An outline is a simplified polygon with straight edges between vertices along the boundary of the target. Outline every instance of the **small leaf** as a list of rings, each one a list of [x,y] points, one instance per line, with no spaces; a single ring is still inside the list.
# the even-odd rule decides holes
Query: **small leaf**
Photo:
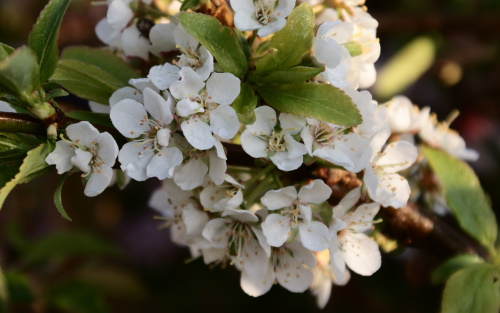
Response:
[[[45,100],[46,101],[48,101],[58,97],[64,97],[69,95],[69,93],[62,89],[57,88],[52,90],[46,95]]]
[[[65,116],[82,121],[87,121],[93,124],[101,125],[103,126],[114,127],[111,121],[109,114],[102,113],[98,113],[86,111],[72,111],[65,114],[67,115]]]
[[[441,313],[498,313],[500,309],[500,268],[496,265],[484,263],[469,266],[457,272],[451,276],[446,285],[443,294],[443,299],[441,309]]]
[[[14,133],[0,133],[0,160],[9,159],[24,158],[28,151],[34,148],[39,145],[41,141],[32,137]]]
[[[476,255],[470,254],[462,254],[464,255],[459,255],[452,258],[447,261],[439,266],[438,268],[433,271],[431,278],[433,284],[438,285],[443,283],[447,281],[455,272],[473,264],[483,263],[485,261]]]
[[[128,81],[132,78],[137,78],[141,75],[127,64],[127,63],[117,56],[105,50],[87,47],[72,47],[64,49],[60,59],[69,60],[76,60],[93,66],[113,76],[116,80],[120,82],[119,88],[128,86]]]
[[[16,169],[17,173],[11,180],[1,187],[0,192],[0,207],[2,207],[4,202],[6,198],[10,192],[16,185],[29,182],[33,179],[42,175],[49,171],[53,166],[48,165],[45,161],[45,159],[49,153],[53,150],[52,146],[46,143],[44,143],[33,149],[28,152],[22,163],[20,167]]]
[[[241,89],[240,93],[233,103],[232,107],[237,112],[238,118],[240,122],[247,125],[255,122],[255,115],[254,111],[256,107],[258,102],[258,98],[255,94],[251,86],[247,83],[241,83]]]
[[[91,257],[102,256],[106,257],[117,256],[121,253],[116,246],[92,234],[78,231],[62,231],[64,232],[53,233],[44,237],[34,244],[28,252],[24,255],[23,264],[28,265],[36,263],[58,260],[63,260],[67,258],[76,256],[80,257],[85,256]]]
[[[15,49],[5,44],[1,43],[0,44],[0,61],[1,61],[11,54],[15,51]]]
[[[374,87],[376,94],[383,99],[387,99],[403,91],[421,77],[431,66],[434,60],[435,54],[435,46],[432,40],[426,37],[420,37],[415,39],[405,46],[382,67],[378,72],[377,76],[377,81]]]
[[[353,126],[363,122],[358,109],[350,97],[341,90],[331,85],[325,84],[313,84],[303,83],[298,84],[267,86],[258,87],[257,90],[266,102],[268,104],[279,111],[296,115],[310,117],[343,126]]]
[[[57,40],[58,34],[62,19],[71,0],[51,0],[45,7],[41,13],[29,36],[28,45],[36,54],[40,67],[40,80],[42,83],[49,79],[55,70],[58,57]]]
[[[187,10],[192,8],[200,4],[200,0],[186,0],[182,1],[182,4],[179,10],[182,11],[187,11]]]
[[[312,40],[314,36],[315,20],[314,14],[310,6],[304,3],[295,8],[290,15],[284,28],[274,34],[270,42],[269,48],[276,51],[265,56],[256,63],[256,73],[261,74],[269,73],[277,70],[289,68],[300,64],[304,55],[309,52],[312,46]]]
[[[63,185],[66,180],[68,176],[68,173],[64,173],[60,178],[56,189],[54,195],[54,206],[55,204],[57,210],[61,215],[64,218],[69,221],[73,221],[72,220],[68,215],[65,210],[63,206],[61,194]]]
[[[248,68],[247,59],[234,32],[229,28],[222,25],[216,18],[204,14],[183,12],[178,17],[181,24],[187,32],[202,44],[214,57],[225,72],[231,73],[238,77],[243,77]]]
[[[427,147],[423,147],[422,151],[427,158],[431,167],[439,179],[443,187],[448,205],[454,214],[461,228],[486,247],[492,248],[497,238],[497,226],[495,216],[487,198],[474,171],[464,162],[450,155],[444,151]]]
[[[66,89],[71,93],[81,98],[101,103],[108,103],[110,97],[114,91],[124,86],[122,82],[118,80],[110,74],[96,67],[80,61],[74,60],[61,60],[58,65],[54,74],[51,78],[51,82],[54,82],[60,85]]]
[[[281,70],[277,70],[272,72],[265,76],[255,75],[249,76],[248,80],[257,83],[270,83],[291,84],[304,82],[313,78],[323,71],[325,67],[317,67],[298,66],[290,68]]]
[[[35,54],[28,47],[22,47],[0,62],[0,91],[2,91],[13,94],[17,96],[27,97],[33,90],[37,89],[39,84],[38,73],[38,66]]]

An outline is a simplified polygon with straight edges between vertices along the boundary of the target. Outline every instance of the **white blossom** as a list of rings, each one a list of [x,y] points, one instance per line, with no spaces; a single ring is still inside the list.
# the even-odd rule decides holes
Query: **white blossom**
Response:
[[[241,134],[241,143],[242,147],[246,153],[255,158],[269,158],[280,170],[287,171],[295,170],[303,164],[303,157],[307,152],[305,145],[297,141],[293,136],[299,134],[305,125],[305,118],[284,113],[280,114],[279,118],[281,130],[276,128],[277,124],[276,113],[271,107],[266,106],[262,106],[255,109],[256,121],[252,124],[246,126],[246,130]]]
[[[381,152],[382,148],[389,137],[390,133],[388,130],[383,130],[374,136],[371,143],[373,154],[371,160],[371,165],[366,168],[363,179],[371,199],[386,207],[400,208],[406,205],[410,195],[411,191],[408,181],[402,176],[396,173],[408,168],[414,163],[418,155],[416,147],[412,144],[406,141],[400,141],[390,144]]]
[[[200,194],[200,202],[206,210],[213,212],[224,212],[227,210],[232,210],[238,208],[243,202],[243,194],[242,190],[244,186],[238,183],[234,178],[227,174],[226,173],[224,181],[221,185],[210,184],[204,188]]]
[[[426,107],[421,110],[415,105],[414,106],[407,97],[401,96],[397,96],[385,105],[387,110],[388,123],[392,133],[418,133],[426,121],[429,121],[429,116],[430,108]]]
[[[182,152],[176,147],[169,146],[174,125],[170,123],[174,120],[173,112],[174,101],[168,93],[165,94],[166,99],[151,89],[147,88],[143,92],[144,104],[132,99],[125,99],[118,102],[112,107],[110,115],[113,124],[123,136],[134,140],[124,145],[120,151],[119,158],[122,170],[129,176],[136,180],[142,181],[150,177],[156,177],[160,179],[171,178],[174,170],[177,165],[181,164],[183,157]]]
[[[118,147],[112,136],[108,132],[101,133],[93,126],[87,122],[81,122],[71,125],[66,128],[67,139],[57,141],[55,150],[46,157],[45,161],[49,164],[55,164],[58,174],[61,174],[70,171],[74,166],[83,172],[82,177],[88,178],[84,192],[85,195],[91,197],[99,194],[110,184],[113,174],[112,166],[114,165],[118,152]]]
[[[270,246],[277,247],[282,246],[292,234],[292,230],[298,228],[299,235],[302,243],[305,247],[313,251],[320,251],[326,249],[328,245],[328,228],[321,222],[312,220],[312,208],[314,204],[319,204],[327,200],[333,191],[321,180],[317,179],[311,183],[301,188],[298,193],[295,187],[291,186],[276,190],[269,191],[262,197],[261,202],[271,211],[280,210],[280,214],[269,214],[262,224],[262,230]]]
[[[236,28],[241,31],[258,30],[256,34],[260,37],[265,37],[280,30],[285,26],[286,22],[285,18],[291,13],[295,5],[295,0],[259,0],[255,1],[251,0],[231,0],[231,5],[234,11],[235,11],[234,22]]]
[[[381,255],[377,243],[364,233],[372,227],[373,219],[379,210],[380,204],[373,203],[363,204],[354,209],[355,205],[361,194],[361,188],[359,187],[349,192],[333,210],[333,222],[330,228],[331,239],[329,248],[330,256],[330,263],[336,278],[340,281],[345,281],[346,265],[353,271],[360,275],[367,276],[371,275],[379,269],[381,265]]]

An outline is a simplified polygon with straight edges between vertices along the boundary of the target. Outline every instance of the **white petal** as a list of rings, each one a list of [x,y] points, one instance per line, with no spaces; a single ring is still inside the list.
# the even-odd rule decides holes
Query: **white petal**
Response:
[[[164,128],[160,128],[162,129],[159,129],[156,135],[157,140],[160,145],[166,147],[170,144],[169,143],[171,137],[171,133],[170,129]]]
[[[237,12],[234,16],[234,24],[237,29],[241,31],[245,31],[254,30],[259,28],[263,26],[250,14],[252,13],[248,14],[243,12]]]
[[[99,157],[103,162],[109,166],[113,166],[119,151],[118,146],[116,142],[112,136],[108,132],[104,132],[99,135],[98,141],[99,145],[96,152]]]
[[[71,160],[75,153],[75,147],[72,147],[72,144],[62,140],[56,141],[56,146],[53,152],[52,152],[46,157],[45,162],[51,165],[56,165],[57,172],[59,175],[64,173],[70,170],[73,166]]]
[[[168,125],[172,122],[173,118],[170,108],[166,100],[159,94],[155,91],[149,88],[145,88],[143,92],[144,98],[144,105],[146,109],[155,120],[164,126]]]
[[[88,197],[93,197],[98,195],[103,192],[110,183],[113,175],[113,171],[111,167],[106,165],[101,165],[99,170],[95,171],[91,174],[89,179],[84,190],[84,194]]]
[[[338,205],[333,208],[333,217],[336,218],[343,218],[350,209],[353,208],[356,203],[357,203],[361,196],[361,187],[357,187],[348,192],[342,199],[339,203]]]
[[[67,127],[66,130],[67,135],[70,140],[84,146],[85,147],[90,148],[93,144],[97,143],[100,134],[98,130],[91,124],[88,122],[85,121],[74,124]]]
[[[187,117],[193,114],[204,112],[204,109],[200,102],[199,102],[195,100],[191,100],[190,98],[186,98],[181,100],[177,103],[177,112],[178,116],[185,117]]]
[[[210,112],[210,125],[214,134],[217,135],[223,139],[231,139],[235,136],[239,129],[240,125],[237,115],[234,109],[227,105],[220,105],[216,108]]]
[[[258,221],[258,217],[253,213],[249,211],[240,209],[226,209],[222,215],[221,214],[222,217],[229,216],[233,219],[243,223],[254,223]]]
[[[184,67],[180,70],[179,75],[181,76],[181,80],[172,83],[170,87],[170,91],[173,97],[177,99],[182,99],[192,97],[197,97],[199,92],[206,85],[190,67]]]
[[[256,297],[260,296],[266,293],[270,290],[274,283],[274,277],[275,277],[272,266],[268,266],[266,261],[266,264],[263,264],[264,269],[264,273],[261,275],[249,274],[245,271],[242,271],[240,281],[240,285],[243,291],[247,294],[251,296]]]
[[[231,73],[213,73],[207,81],[206,86],[208,101],[210,103],[215,103],[223,105],[231,105],[240,93],[240,80]]]
[[[283,18],[287,17],[293,10],[296,4],[294,0],[279,0],[278,5],[275,10],[274,9],[273,15]]]
[[[336,235],[331,239],[329,248],[330,258],[330,264],[336,279],[339,281],[344,281],[345,278],[346,266],[343,253],[340,251],[337,235]]]
[[[161,90],[165,90],[169,88],[173,82],[177,82],[180,78],[179,71],[180,73],[180,68],[176,66],[169,63],[166,63],[162,65],[153,66],[150,70],[147,76],[156,87]]]
[[[182,25],[178,24],[175,29],[174,32],[174,37],[177,45],[182,47],[186,50],[188,50],[195,51],[199,43],[196,39],[191,36],[182,26]]]
[[[150,40],[152,44],[151,48],[151,52],[159,56],[161,52],[168,52],[176,49],[176,45],[174,37],[173,32],[176,26],[174,23],[165,23],[161,24],[157,24],[151,28],[149,35]]]
[[[111,108],[110,117],[113,123],[113,124],[122,135],[128,138],[136,138],[143,134],[148,132],[151,128],[148,123],[148,115],[146,110],[142,104],[134,100],[126,99],[117,103]]]
[[[202,234],[202,231],[208,222],[209,218],[206,213],[202,211],[191,205],[186,207],[182,211],[182,219],[186,225],[186,229],[187,235],[192,236],[198,236]]]
[[[328,248],[329,244],[329,231],[326,225],[320,222],[314,221],[308,224],[302,223],[299,224],[299,232],[301,241],[304,246],[308,249],[312,251],[321,251]]]
[[[377,203],[367,203],[369,204],[364,204],[357,207],[355,211],[346,218],[346,223],[350,224],[349,229],[355,232],[360,233],[364,232],[368,230],[373,226],[372,222],[374,217],[378,212],[381,206]]]
[[[264,234],[266,238],[269,245],[275,247],[279,247],[283,245],[291,234],[290,227],[290,218],[279,214],[270,214],[266,219],[261,225]]]
[[[215,143],[215,139],[212,134],[210,126],[198,118],[196,117],[189,120],[182,122],[181,127],[184,135],[189,143],[195,148],[199,150],[205,150],[209,149],[213,147]]]
[[[146,167],[149,162],[154,155],[152,148],[152,143],[141,144],[134,142],[129,142],[124,145],[120,151],[118,155],[118,159],[121,164],[121,169],[130,177],[134,179],[140,181],[145,181],[148,177],[146,173]]]
[[[298,168],[302,165],[303,161],[303,156],[301,155],[295,158],[291,159],[288,152],[277,152],[270,158],[271,160],[278,168],[279,169],[283,171],[290,171],[294,170]]]
[[[217,185],[219,185],[223,183],[227,167],[226,162],[226,160],[221,158],[212,150],[210,150],[208,156],[209,154],[209,176],[212,181]]]
[[[412,144],[408,142],[404,141],[400,141],[393,143],[389,144],[387,148],[384,151],[381,157],[376,161],[376,165],[384,167],[384,171],[388,173],[394,173],[405,169],[411,166],[415,161],[418,155],[416,147]]]
[[[210,241],[214,246],[216,248],[227,248],[229,236],[228,235],[231,231],[230,227],[232,224],[229,219],[221,218],[217,218],[211,220],[207,223],[203,229],[202,233],[203,237]]]
[[[321,179],[317,179],[305,186],[304,186],[299,190],[298,197],[302,203],[309,203],[318,204],[323,202],[329,199],[332,192],[331,188],[327,185]]]
[[[151,160],[148,164],[146,168],[146,172],[148,177],[156,177],[161,180],[168,178],[172,178],[175,167],[181,164],[183,160],[183,156],[181,151],[177,147],[167,148],[164,147],[157,153],[153,156]]]
[[[106,18],[99,20],[95,28],[95,31],[97,36],[102,42],[107,44],[113,47],[121,48],[122,44],[121,43],[121,30],[113,28],[108,22]]]
[[[288,158],[293,159],[300,157],[306,154],[307,154],[307,149],[306,149],[304,144],[300,143],[293,138],[288,132],[284,136],[285,144],[288,154]]]
[[[307,249],[296,242],[293,243],[286,246],[292,251],[293,257],[286,258],[282,257],[280,258],[281,264],[276,270],[276,277],[281,286],[293,292],[303,292],[310,286],[313,276],[309,268],[313,268],[316,264],[316,260],[313,254]]]
[[[280,30],[285,26],[286,22],[287,21],[283,18],[277,18],[276,20],[270,23],[269,23],[258,30],[257,35],[262,38],[274,33]]]
[[[278,190],[271,190],[266,193],[261,199],[262,204],[266,206],[270,210],[275,210],[287,207],[291,207],[297,198],[297,192],[294,186],[289,186]]]
[[[241,144],[243,149],[246,153],[254,158],[263,158],[267,157],[268,142],[261,139],[253,135],[249,130],[245,130],[240,137]]]
[[[256,8],[253,1],[251,0],[231,0],[230,2],[231,6],[235,12],[244,12],[248,14],[248,15],[252,15],[256,10]]]
[[[195,69],[195,71],[198,75],[200,79],[200,80],[204,81],[207,80],[210,75],[214,70],[214,59],[211,53],[205,48],[201,46],[199,48],[199,55],[201,64],[202,65]]]
[[[365,276],[371,275],[379,269],[381,265],[381,257],[378,245],[374,241],[364,234],[360,233],[356,234],[352,233],[346,233],[345,237],[346,243],[343,247],[343,254],[345,262],[350,269],[358,274]]]
[[[90,166],[90,162],[93,157],[93,154],[87,151],[79,150],[81,149],[77,149],[75,150],[75,154],[71,159],[71,163],[82,171],[82,172],[87,173],[91,170]]]
[[[276,114],[275,110],[268,106],[260,106],[254,110],[256,118],[256,120],[253,124],[247,125],[247,129],[256,136],[264,135],[269,136],[271,133],[277,122],[276,118]]]
[[[301,116],[293,115],[294,114],[281,113],[279,117],[281,128],[288,133],[292,135],[295,135],[301,132],[301,131],[306,124],[306,118]]]
[[[143,97],[141,93],[137,89],[130,87],[124,87],[115,91],[111,96],[109,100],[109,104],[108,108],[110,108],[120,101],[126,99],[131,99],[141,103],[143,103]]]
[[[136,27],[132,26],[125,29],[122,33],[122,40],[123,50],[126,56],[134,56],[139,57],[147,61],[149,57],[149,50],[150,44],[148,40],[144,37],[142,35]]]
[[[113,0],[109,6],[107,13],[107,20],[110,25],[115,29],[119,29],[120,30],[124,28],[132,18],[134,14],[131,9],[129,5],[125,2],[120,0]]]
[[[99,113],[105,113],[109,114],[110,110],[110,106],[92,101],[89,101],[89,107],[92,112]],[[2,110],[1,106],[0,108],[0,112],[7,112],[4,110]],[[0,105],[2,102],[3,101],[0,101]],[[15,110],[12,112],[16,112]]]
[[[136,79],[131,79],[129,80],[129,84],[136,88],[138,90],[142,93],[145,88],[147,87],[159,92],[159,91],[155,85],[153,84],[149,78],[140,78]],[[138,101],[141,102],[143,101]]]
[[[308,124],[307,126],[305,126],[301,132],[301,137],[307,150],[307,152],[311,157],[313,154],[312,148],[313,149],[314,138],[311,132],[312,132],[311,128]]]
[[[186,190],[191,190],[199,186],[203,183],[203,180],[208,171],[207,165],[201,160],[192,159],[185,164],[178,166],[174,174],[174,181],[181,189]]]

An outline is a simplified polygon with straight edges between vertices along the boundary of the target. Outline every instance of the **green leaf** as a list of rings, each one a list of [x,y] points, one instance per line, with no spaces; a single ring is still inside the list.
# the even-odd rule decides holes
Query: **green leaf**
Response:
[[[8,288],[6,279],[0,266],[0,313],[2,313],[7,312],[6,305],[6,304],[8,300]]]
[[[225,72],[229,72],[240,78],[244,76],[248,68],[247,59],[234,32],[229,28],[222,25],[216,18],[204,14],[183,12],[179,16],[179,21],[186,31],[203,45],[214,57]]]
[[[51,78],[51,82],[55,82],[63,87],[73,94],[84,99],[106,104],[114,91],[124,86],[122,82],[118,80],[111,74],[106,72],[99,68],[77,60],[61,60],[58,65],[54,74]]]
[[[343,126],[353,126],[362,122],[362,118],[356,106],[350,97],[341,90],[329,84],[313,84],[304,83],[300,84],[279,85],[271,86],[261,86],[257,88],[258,91],[267,104],[282,112],[313,118]]]
[[[22,47],[0,62],[0,91],[2,91],[26,98],[33,90],[37,89],[39,84],[38,73],[39,68],[35,54],[28,47]]]
[[[255,94],[251,86],[247,83],[241,83],[241,89],[240,93],[233,103],[232,107],[237,112],[238,118],[240,122],[247,125],[255,122],[255,115],[254,111],[256,107],[258,102],[258,98]]]
[[[5,44],[1,43],[0,44],[0,61],[1,61],[11,54],[15,51],[15,49]]]
[[[104,302],[103,296],[99,291],[97,287],[89,284],[77,281],[70,281],[58,285],[49,291],[48,300],[50,304],[61,312],[84,313],[104,313],[108,312]]]
[[[53,150],[53,146],[46,143],[44,143],[29,151],[23,161],[20,167],[16,169],[17,173],[11,180],[1,187],[0,192],[0,207],[2,207],[4,202],[6,198],[10,192],[16,185],[29,182],[33,179],[42,175],[49,171],[54,166],[51,166],[45,162],[45,159],[49,153]]]
[[[24,158],[28,151],[33,149],[41,143],[41,141],[33,137],[23,135],[15,133],[0,133],[0,160],[11,159]]]
[[[48,101],[58,97],[64,97],[69,95],[69,93],[62,89],[57,88],[52,90],[46,95],[45,100],[46,101]]]
[[[67,115],[65,116],[82,121],[87,121],[93,124],[101,125],[103,126],[114,127],[111,121],[109,114],[103,113],[97,113],[86,111],[72,111],[65,114]]]
[[[185,11],[196,6],[200,4],[200,0],[184,0],[183,2],[182,0],[182,4],[180,8],[180,11]]]
[[[5,277],[7,284],[7,288],[9,297],[9,301],[16,303],[30,303],[34,301],[34,297],[30,287],[28,279],[24,274],[14,271],[5,271]]]
[[[114,256],[121,254],[116,246],[92,234],[78,231],[64,231],[50,234],[36,242],[28,252],[24,255],[23,264],[27,265],[44,262],[58,260],[63,260],[69,257],[79,256],[77,257],[86,256],[90,257],[103,256],[107,257]]]
[[[28,45],[36,54],[40,67],[40,81],[44,82],[49,79],[55,70],[58,57],[57,40],[58,34],[62,19],[71,0],[51,0],[45,7],[39,16],[29,36]]]
[[[257,83],[270,83],[291,84],[304,82],[313,78],[323,71],[325,67],[317,67],[298,66],[290,68],[281,70],[277,70],[268,74],[267,76],[253,75],[249,76],[248,80]]]
[[[58,185],[55,191],[53,199],[57,210],[61,215],[64,218],[69,221],[73,221],[72,220],[68,215],[65,210],[63,206],[61,194],[63,185],[66,180],[68,176],[68,173],[64,173],[60,178],[58,184]]]
[[[302,4],[295,8],[290,15],[284,28],[274,34],[270,42],[269,48],[276,51],[265,56],[256,63],[256,73],[261,74],[269,73],[277,70],[289,68],[300,64],[303,56],[309,52],[312,46],[312,40],[314,36],[315,20],[314,14],[311,8],[308,4]]]
[[[445,194],[447,203],[457,219],[460,226],[468,233],[486,247],[493,248],[497,235],[497,226],[495,216],[492,210],[489,202],[474,171],[464,162],[440,150],[427,147],[423,147],[423,153],[427,158],[431,167],[439,179],[443,187]]]
[[[377,78],[374,88],[377,96],[383,99],[387,99],[403,91],[418,79],[430,68],[433,63],[435,55],[435,45],[431,39],[427,37],[418,37],[405,46],[394,56],[378,71]]]
[[[498,313],[500,309],[500,268],[496,265],[484,263],[482,264],[472,265],[453,274],[448,281],[444,289],[441,313]]]
[[[452,258],[448,260],[433,271],[431,278],[433,284],[438,285],[443,283],[447,281],[450,277],[452,275],[459,270],[471,265],[485,262],[481,258],[476,255],[470,254],[462,254],[464,255],[459,255]]]
[[[70,60],[77,60],[93,66],[113,76],[120,83],[119,88],[127,86],[130,79],[140,77],[140,73],[131,68],[127,63],[117,56],[105,50],[87,47],[71,47],[64,50],[61,56],[61,59]]]

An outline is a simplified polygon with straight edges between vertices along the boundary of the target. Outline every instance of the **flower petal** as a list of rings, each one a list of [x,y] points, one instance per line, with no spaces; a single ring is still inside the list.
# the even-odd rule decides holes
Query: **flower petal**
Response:
[[[302,203],[309,203],[318,204],[323,202],[329,199],[332,193],[332,189],[321,180],[317,179],[307,185],[302,187],[299,191],[298,196]]]
[[[147,76],[156,87],[161,90],[165,90],[169,88],[173,82],[179,81],[180,77],[179,73],[181,69],[177,66],[173,65],[169,63],[164,64],[151,67],[151,68]]]
[[[216,103],[222,105],[231,105],[240,93],[240,80],[231,73],[213,73],[207,81],[206,83],[207,97],[209,103]]]
[[[200,119],[196,117],[189,120],[182,122],[181,127],[184,135],[188,142],[195,148],[199,150],[207,150],[213,147],[215,143],[215,138],[213,137],[211,127]]]
[[[121,169],[130,177],[138,181],[143,181],[149,178],[146,173],[146,167],[149,162],[154,155],[152,148],[152,143],[148,143],[140,144],[136,142],[129,142],[124,145],[120,151],[118,155],[118,159],[121,164]]]
[[[376,165],[384,167],[384,171],[388,173],[393,173],[398,172],[407,168],[411,166],[415,161],[418,155],[416,147],[412,144],[408,142],[404,141],[400,141],[393,143],[389,144],[382,154],[382,156],[376,161]]]
[[[148,132],[151,128],[147,121],[148,121],[148,115],[146,110],[142,104],[134,100],[126,99],[117,103],[111,108],[110,117],[113,123],[113,124],[122,135],[128,138],[136,138],[143,134]]]
[[[177,167],[174,173],[174,181],[181,189],[186,190],[191,190],[201,185],[208,171],[207,165],[201,160],[192,159],[188,161],[188,162]]]
[[[247,125],[247,130],[251,132],[255,136],[259,136],[263,135],[268,136],[270,135],[277,122],[276,118],[276,114],[275,110],[268,106],[260,106],[254,110],[256,118],[255,122],[251,125]]]
[[[109,109],[122,100],[127,99],[131,99],[136,101],[140,103],[143,103],[143,98],[142,93],[137,90],[137,89],[130,87],[124,87],[115,91],[111,96],[109,100],[109,106],[107,106]]]
[[[220,105],[210,112],[210,125],[214,134],[217,135],[223,139],[231,139],[235,136],[238,131],[240,127],[240,123],[238,119],[237,115],[234,109],[227,105]]]
[[[99,135],[98,143],[99,143],[96,153],[103,162],[109,166],[113,166],[119,151],[118,146],[116,142],[112,136],[108,132],[104,132]]]
[[[172,178],[175,167],[181,164],[183,160],[183,156],[181,151],[177,147],[167,148],[163,147],[160,151],[153,156],[151,160],[148,164],[146,168],[146,172],[148,177],[156,177],[161,180],[168,178]]]
[[[329,232],[328,228],[324,223],[313,221],[307,224],[303,223],[299,223],[299,233],[301,241],[304,247],[312,251],[316,251],[318,252],[327,249],[329,245]]]
[[[266,219],[261,225],[264,234],[266,238],[269,245],[275,247],[279,247],[284,244],[291,234],[290,227],[290,218],[279,214],[269,214]]]
[[[291,207],[297,198],[297,192],[294,186],[289,186],[278,190],[271,190],[266,193],[261,199],[262,204],[266,206],[270,210],[275,210],[287,207]]]
[[[245,130],[240,137],[241,144],[243,149],[246,153],[254,158],[263,158],[267,157],[267,153],[268,143],[260,138],[253,135],[249,130]]]
[[[99,169],[95,171],[91,174],[89,179],[86,184],[84,191],[84,194],[88,197],[93,197],[98,195],[103,192],[110,183],[113,175],[113,171],[111,167],[107,165],[102,165]]]
[[[98,138],[100,134],[98,130],[91,124],[88,122],[85,121],[70,125],[66,129],[67,137],[72,141],[84,146],[84,147],[89,148],[98,141]]]
[[[168,103],[165,98],[163,98],[160,94],[153,90],[149,88],[145,88],[143,92],[144,98],[144,104],[145,108],[150,115],[158,122],[164,126],[165,126],[171,123],[173,119],[173,116]]]
[[[178,99],[182,99],[192,97],[197,97],[202,88],[206,85],[190,67],[184,67],[180,70],[179,74],[182,80],[173,82],[170,87],[170,92],[174,98]]]
[[[56,141],[56,146],[53,152],[52,152],[46,157],[45,162],[51,165],[56,165],[57,172],[59,175],[64,173],[70,170],[74,166],[71,162],[72,157],[75,155],[75,147],[68,142],[63,140]]]
[[[381,267],[381,257],[379,248],[375,241],[371,239],[363,233],[357,233],[357,234],[348,232],[345,236],[346,243],[343,247],[342,252],[345,262],[350,269],[358,274],[365,276],[369,276],[376,272]]]
[[[211,150],[210,150],[208,154],[209,158],[209,176],[212,181],[217,185],[219,185],[223,183],[226,172],[227,167],[226,162],[226,160],[219,157],[215,151]]]

